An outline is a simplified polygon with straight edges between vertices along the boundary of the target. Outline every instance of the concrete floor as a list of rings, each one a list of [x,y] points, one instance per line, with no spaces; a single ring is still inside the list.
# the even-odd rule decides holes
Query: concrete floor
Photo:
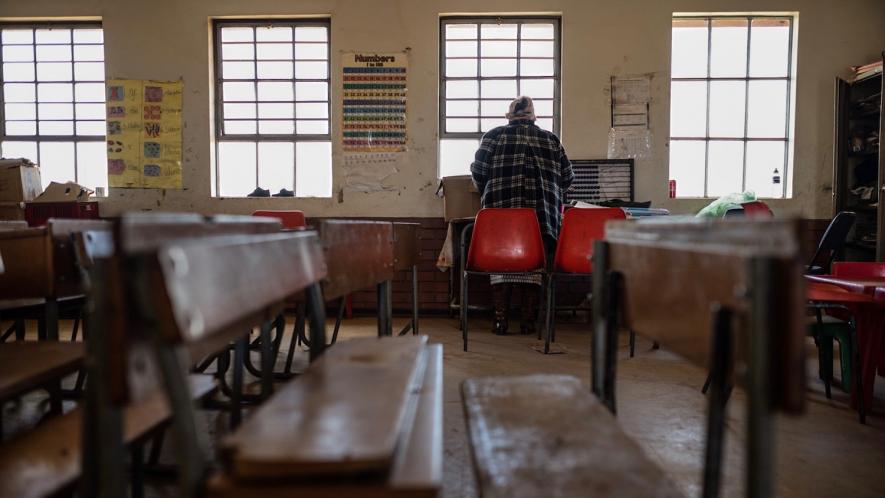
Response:
[[[775,441],[777,448],[777,497],[883,497],[885,491],[885,379],[878,379],[874,414],[867,417],[868,425],[861,425],[847,403],[847,395],[834,387],[832,400],[827,400],[816,376],[816,357],[809,357],[807,412],[799,417],[778,417]],[[706,398],[699,392],[706,374],[664,350],[652,351],[650,342],[638,339],[635,358],[628,358],[625,336],[619,349],[617,390],[618,418],[624,429],[638,440],[651,457],[658,461],[688,496],[699,496],[703,456]],[[491,335],[488,320],[471,320],[470,352],[463,352],[455,319],[429,318],[421,320],[421,332],[444,346],[444,367],[445,481],[443,497],[477,497],[458,386],[465,379],[479,376],[542,373],[572,374],[589,384],[589,325],[563,317],[557,328],[557,342],[566,353],[546,356],[533,350],[534,337]],[[723,497],[743,497],[744,394],[736,388],[729,404]],[[8,403],[3,409],[6,437],[34,423],[46,395],[37,393],[27,396],[23,404]],[[375,321],[367,317],[345,321],[339,340],[376,334]],[[213,438],[225,433],[226,418],[216,412],[205,412],[203,425]],[[175,497],[175,486],[169,481],[149,479],[148,497]],[[404,318],[397,318],[394,326],[405,324]],[[814,355],[814,345],[809,342],[809,354]],[[171,454],[162,459],[171,463]]]

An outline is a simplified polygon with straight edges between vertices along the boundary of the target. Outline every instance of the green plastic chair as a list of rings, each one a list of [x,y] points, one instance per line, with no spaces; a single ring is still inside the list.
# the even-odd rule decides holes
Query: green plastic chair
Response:
[[[814,337],[818,349],[819,369],[819,376],[825,385],[826,398],[831,398],[830,386],[833,379],[833,360],[834,350],[833,343],[834,339],[839,342],[840,362],[840,388],[847,393],[851,392],[853,365],[853,354],[854,346],[852,338],[852,323],[826,315],[819,314],[817,320],[808,326],[808,335]]]

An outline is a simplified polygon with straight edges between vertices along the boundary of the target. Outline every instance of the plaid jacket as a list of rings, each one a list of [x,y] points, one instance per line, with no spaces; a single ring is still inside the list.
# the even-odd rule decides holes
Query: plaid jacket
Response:
[[[508,125],[495,128],[485,134],[471,166],[473,181],[481,195],[482,207],[487,208],[535,208],[542,233],[557,239],[561,223],[562,195],[575,179],[571,164],[556,134],[541,129],[529,121],[511,121]]]

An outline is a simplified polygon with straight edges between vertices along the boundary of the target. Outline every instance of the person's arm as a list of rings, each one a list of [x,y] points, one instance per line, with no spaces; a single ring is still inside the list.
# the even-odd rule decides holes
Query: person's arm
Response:
[[[487,134],[483,136],[480,146],[475,154],[474,162],[471,165],[471,171],[473,182],[480,194],[482,194],[489,179],[489,171],[494,150],[494,141],[492,137]]]

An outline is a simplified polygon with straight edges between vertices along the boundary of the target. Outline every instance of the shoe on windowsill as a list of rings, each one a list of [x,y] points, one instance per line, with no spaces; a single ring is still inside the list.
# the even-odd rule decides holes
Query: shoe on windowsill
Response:
[[[246,196],[249,197],[270,197],[270,191],[266,189],[260,188],[262,187],[258,187],[253,191]]]

